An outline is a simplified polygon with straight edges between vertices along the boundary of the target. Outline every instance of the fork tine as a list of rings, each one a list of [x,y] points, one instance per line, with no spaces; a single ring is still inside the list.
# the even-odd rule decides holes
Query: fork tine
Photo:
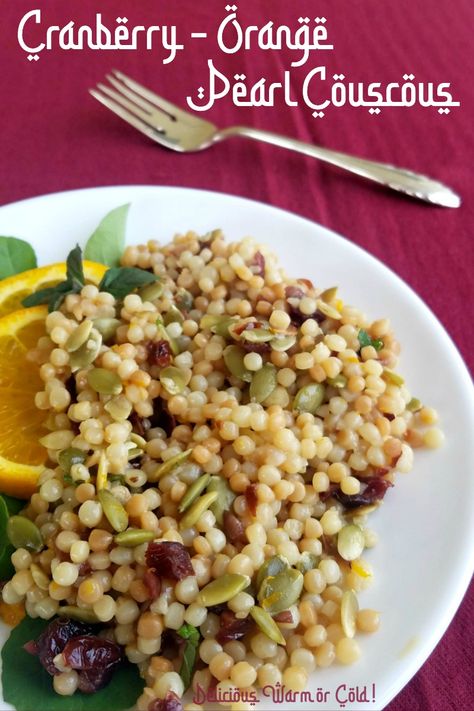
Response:
[[[121,94],[132,101],[136,105],[142,108],[142,109],[150,114],[155,114],[158,118],[163,129],[171,128],[175,122],[164,112],[156,108],[157,107],[129,89],[126,86],[111,75],[106,75],[108,80],[119,92]]]
[[[167,112],[169,115],[189,123],[196,123],[201,120],[195,117],[189,112],[183,110],[176,105],[168,101],[145,87],[121,72],[117,70],[113,70],[113,74],[123,83],[142,97],[153,103],[158,108]]]
[[[97,87],[102,93],[107,95],[117,103],[121,105],[131,113],[140,118],[143,122],[153,126],[155,125],[149,112],[145,111],[118,92],[104,84],[98,82]],[[161,128],[161,126],[156,126],[157,128]]]
[[[122,106],[107,96],[105,96],[96,89],[89,89],[89,93],[97,100],[110,110],[139,131],[156,142],[161,143],[166,146],[167,142],[163,135],[159,131],[129,112]]]

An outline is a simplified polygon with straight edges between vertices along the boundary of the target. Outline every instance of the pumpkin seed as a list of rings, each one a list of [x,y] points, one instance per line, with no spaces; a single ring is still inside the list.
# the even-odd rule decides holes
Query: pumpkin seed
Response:
[[[291,334],[285,335],[277,335],[273,337],[270,343],[272,349],[278,352],[283,352],[288,350],[294,346],[296,342],[296,336]]]
[[[306,551],[302,553],[302,554],[299,560],[295,565],[296,569],[300,571],[303,575],[310,570],[315,569],[318,565],[321,558],[312,553]]]
[[[188,291],[182,288],[181,288],[176,291],[175,299],[177,307],[182,311],[188,312],[193,309],[194,298],[192,294]]]
[[[181,520],[179,525],[181,530],[190,528],[194,526],[204,512],[208,510],[212,503],[214,503],[218,497],[218,491],[211,491],[196,499],[195,501]]]
[[[224,362],[227,368],[233,376],[238,378],[246,382],[251,382],[252,378],[252,373],[244,367],[244,360],[245,352],[239,347],[235,345],[229,345],[224,349],[223,356]]]
[[[261,403],[269,397],[275,389],[277,385],[277,370],[273,364],[267,363],[259,370],[254,373],[250,386],[250,398],[252,402]]]
[[[274,576],[269,576],[264,579],[258,593],[258,599],[262,608],[271,614],[276,614],[285,610],[293,605],[299,600],[303,587],[304,578],[301,572],[293,568],[288,568]]]
[[[134,547],[149,542],[155,538],[155,533],[151,531],[140,529],[135,529],[131,528],[117,534],[114,538],[114,540],[117,545],[128,547]]]
[[[336,320],[341,320],[341,315],[339,311],[321,299],[318,299],[316,303],[317,303],[317,310],[321,312],[321,313],[329,318]]]
[[[320,299],[325,302],[329,303],[335,299],[338,289],[338,287],[332,287],[323,291],[320,295]]]
[[[242,339],[251,343],[262,343],[270,341],[274,338],[275,334],[271,331],[267,329],[261,328],[254,328],[256,329],[246,330],[242,332],[241,337]]]
[[[211,478],[210,474],[204,474],[191,484],[191,485],[187,490],[181,500],[179,508],[179,512],[182,513],[185,511],[206,488]]]
[[[197,603],[205,607],[209,607],[227,602],[234,597],[248,586],[250,582],[249,576],[238,574],[225,574],[222,576],[212,581],[201,590],[197,598]]]
[[[50,579],[39,565],[33,562],[30,566],[30,571],[33,579],[36,585],[42,590],[49,590]]]
[[[71,467],[76,464],[83,464],[86,460],[88,455],[86,451],[76,448],[70,447],[59,452],[58,457],[58,462],[63,471],[67,475],[69,475],[71,471]]]
[[[157,299],[162,295],[163,291],[163,285],[161,281],[157,280],[141,288],[138,293],[141,298],[143,302],[151,302]]]
[[[96,481],[96,486],[97,490],[101,490],[106,488],[107,484],[108,468],[108,462],[106,456],[105,451],[101,451],[100,455],[97,472]]]
[[[338,388],[344,388],[347,384],[347,379],[344,375],[340,374],[332,378],[327,378],[327,383],[333,387]]]
[[[229,327],[237,322],[237,319],[226,315],[221,315],[205,314],[201,319],[200,324],[200,328],[204,330],[209,330],[213,333],[222,337],[227,338],[230,336],[229,331]]]
[[[130,435],[130,439],[137,447],[146,448],[147,442],[143,437],[136,433],[132,432]]]
[[[132,410],[132,406],[128,399],[123,395],[118,395],[110,400],[104,405],[104,409],[109,413],[114,420],[118,421],[122,421],[127,420]]]
[[[180,310],[174,305],[171,305],[166,314],[164,315],[163,320],[164,325],[166,326],[172,323],[181,323],[184,321],[184,317]]]
[[[118,328],[121,324],[120,320],[113,318],[107,318],[98,318],[93,321],[94,328],[101,334],[104,342],[107,343],[113,339],[115,335]]]
[[[260,568],[257,574],[256,583],[257,590],[259,590],[263,580],[269,576],[275,576],[279,573],[289,568],[289,564],[287,559],[280,555],[274,555],[266,560]]]
[[[15,548],[26,548],[31,551],[38,552],[43,548],[43,542],[41,534],[37,526],[29,519],[20,515],[14,515],[8,519],[6,531],[8,539]]]
[[[101,489],[97,495],[102,506],[103,512],[113,529],[118,532],[124,531],[128,525],[128,515],[125,509],[115,496],[111,492],[106,489]]]
[[[189,449],[174,456],[164,462],[157,467],[148,477],[148,481],[155,483],[161,479],[164,476],[169,473],[188,459],[193,449]]]
[[[354,637],[356,630],[356,618],[359,607],[356,595],[351,589],[343,593],[341,601],[341,624],[345,635],[350,638]]]
[[[96,624],[101,622],[97,617],[92,610],[67,605],[65,606],[60,606],[57,612],[58,616],[63,617],[69,618],[91,624]]]
[[[159,316],[156,321],[158,332],[162,339],[166,340],[170,345],[171,350],[173,355],[177,355],[181,352],[175,339],[171,338],[170,337],[165,327],[162,319]]]
[[[366,516],[379,508],[382,502],[378,501],[371,504],[361,506],[351,509],[345,510],[345,516],[350,518]]]
[[[71,430],[59,430],[50,433],[39,439],[39,442],[48,449],[55,450],[63,450],[69,447],[75,436]]]
[[[270,639],[280,645],[286,645],[286,641],[282,634],[280,629],[269,613],[260,607],[255,606],[250,609],[249,613],[254,620],[261,631]]]
[[[382,374],[382,378],[389,383],[400,387],[405,383],[404,378],[396,373],[385,368]]]
[[[180,369],[174,366],[167,366],[161,371],[159,376],[161,384],[170,395],[176,395],[182,393],[186,386],[184,374]]]
[[[351,561],[359,558],[364,549],[365,541],[363,532],[361,528],[353,523],[345,526],[339,531],[337,541],[337,548],[340,556],[347,561]]]
[[[96,392],[105,395],[119,395],[123,388],[122,382],[117,373],[103,368],[94,368],[87,373],[87,380],[90,387]]]
[[[70,353],[77,351],[88,339],[93,325],[93,322],[89,319],[85,319],[82,323],[78,325],[76,329],[71,333],[66,342],[64,348]]]
[[[229,486],[226,479],[216,475],[211,477],[210,481],[207,487],[207,492],[217,492],[218,495],[215,501],[211,504],[210,509],[214,515],[218,524],[222,525],[223,521],[224,512],[229,511],[236,496]]]
[[[297,393],[294,398],[293,405],[293,409],[303,412],[308,412],[314,415],[323,402],[325,395],[325,387],[320,383],[311,383],[302,387]]]
[[[102,335],[94,327],[91,331],[87,340],[83,345],[71,354],[69,362],[72,372],[85,368],[93,363],[100,351],[102,344]]]
[[[406,409],[412,412],[416,412],[420,410],[423,406],[421,402],[418,398],[414,397],[413,396],[406,406]]]

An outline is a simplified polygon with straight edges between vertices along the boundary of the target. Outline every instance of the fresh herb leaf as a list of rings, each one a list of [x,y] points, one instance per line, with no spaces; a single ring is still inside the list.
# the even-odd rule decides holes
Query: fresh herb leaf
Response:
[[[117,670],[108,686],[92,694],[77,692],[72,696],[60,696],[53,691],[53,679],[44,669],[36,657],[29,654],[22,648],[24,644],[33,639],[37,639],[50,622],[27,617],[13,629],[2,650],[2,683],[4,700],[14,706],[17,711],[81,711],[97,711],[102,708],[111,711],[121,711],[133,707],[143,690],[144,682],[140,677],[137,665],[126,663]]]
[[[36,267],[37,261],[35,253],[30,244],[23,240],[13,237],[0,236],[0,279],[8,277]]]
[[[153,282],[159,278],[156,275],[142,269],[134,267],[115,267],[108,270],[104,275],[99,286],[99,290],[109,292],[117,299],[121,299],[137,288]]]
[[[195,665],[200,638],[199,630],[190,624],[183,624],[178,630],[178,635],[182,637],[186,642],[183,653],[182,662],[179,673],[183,681],[185,690],[188,689],[191,684]]]
[[[125,243],[125,234],[127,218],[130,204],[126,204],[114,209],[105,216],[87,242],[84,253],[84,257],[89,260],[98,262],[111,267],[119,266]]]
[[[358,334],[358,338],[359,342],[361,348],[368,346],[373,346],[376,351],[380,351],[384,345],[382,340],[378,339],[372,339],[365,329],[360,329]]]
[[[21,302],[26,307],[35,306],[41,304],[47,304],[49,312],[58,310],[65,298],[69,294],[76,294],[80,292],[85,283],[82,260],[82,252],[78,244],[69,254],[66,261],[66,272],[67,276],[65,281],[59,283],[55,286],[39,290],[31,294]]]
[[[82,255],[82,251],[78,244],[69,254],[66,261],[67,273],[66,271],[67,276],[66,283],[68,283],[74,291],[79,291],[85,284],[85,279],[83,270]]]

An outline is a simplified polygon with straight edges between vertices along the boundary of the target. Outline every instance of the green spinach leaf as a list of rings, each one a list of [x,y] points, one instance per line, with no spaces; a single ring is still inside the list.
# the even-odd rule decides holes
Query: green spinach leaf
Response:
[[[10,237],[0,236],[0,279],[8,277],[36,267],[37,263],[35,252],[29,243],[21,239]]]
[[[125,244],[125,235],[126,225],[130,204],[126,204],[114,209],[105,216],[87,242],[84,252],[84,257],[89,260],[101,263],[114,268],[120,264],[120,260]]]
[[[383,341],[379,339],[372,339],[365,329],[360,329],[358,335],[358,340],[361,348],[368,346],[373,346],[376,351],[380,351],[383,347]]]
[[[198,629],[191,625],[186,623],[179,628],[178,635],[185,639],[186,643],[184,648],[182,661],[179,673],[183,681],[185,689],[188,689],[191,684],[195,665],[200,638],[200,634]]]

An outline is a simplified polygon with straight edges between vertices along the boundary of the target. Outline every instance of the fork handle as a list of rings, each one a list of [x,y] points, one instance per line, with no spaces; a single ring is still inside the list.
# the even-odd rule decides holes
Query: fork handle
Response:
[[[304,154],[381,184],[395,190],[427,202],[441,206],[456,208],[461,205],[461,198],[448,187],[437,181],[403,168],[398,168],[391,165],[364,159],[304,142],[267,131],[250,127],[240,126],[234,126],[217,132],[216,139],[220,140],[233,136],[240,136],[268,143]]]

